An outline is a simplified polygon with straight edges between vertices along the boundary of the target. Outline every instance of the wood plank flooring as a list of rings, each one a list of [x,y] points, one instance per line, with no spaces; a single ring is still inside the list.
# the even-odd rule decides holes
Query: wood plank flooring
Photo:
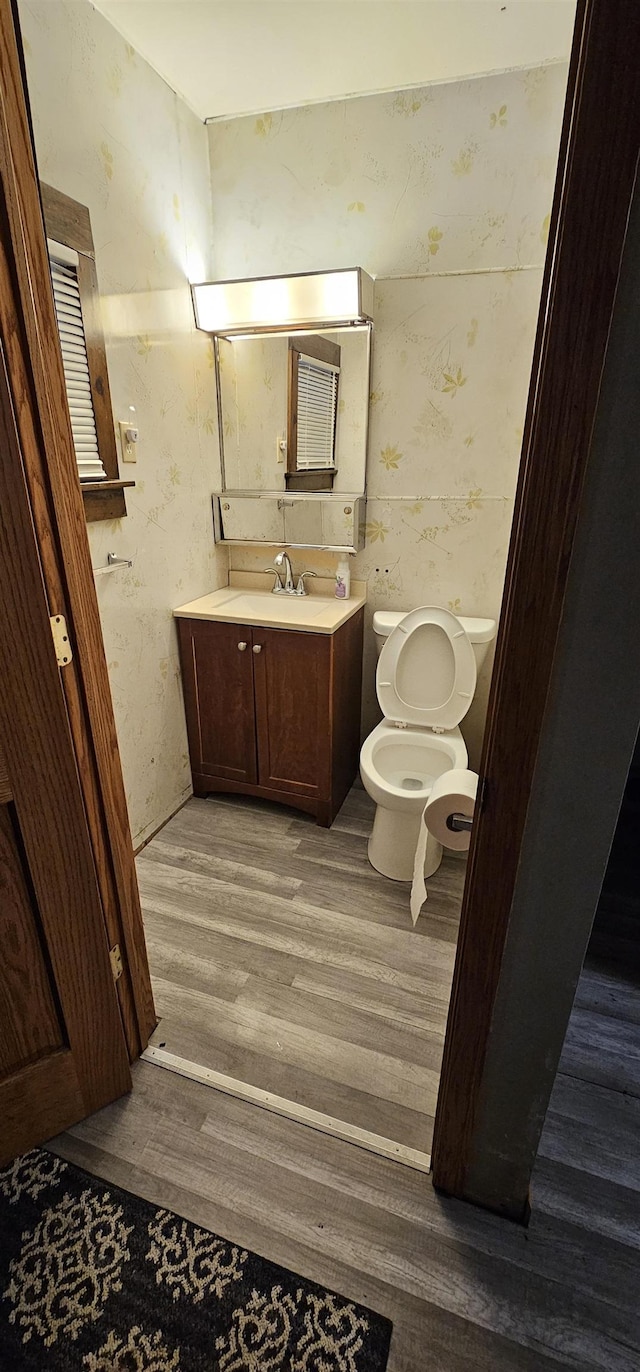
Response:
[[[52,1142],[55,1152],[99,1175],[388,1316],[394,1324],[388,1372],[549,1372],[564,1366],[579,1372],[637,1372],[640,1367],[640,980],[626,956],[620,968],[589,960],[581,978],[533,1178],[531,1222],[527,1230],[479,1210],[437,1196],[427,1176],[148,1064],[135,1064],[133,1093]],[[322,1090],[367,1115],[417,1129],[423,1143],[430,1116],[421,1109],[434,1059],[435,1034],[444,1024],[446,967],[450,967],[463,868],[446,868],[414,936],[407,932],[405,889],[378,880],[365,863],[366,797],[353,792],[334,830],[326,834],[284,812],[252,811],[222,802],[192,801],[139,858],[151,956],[167,1035],[176,1027],[196,1052],[202,1044],[230,1065],[275,1071],[289,1088]],[[373,1094],[374,1062],[359,1057],[355,1081],[345,1069],[348,1048],[372,1052],[385,1082],[385,1097]],[[399,1105],[386,1068],[399,1051],[407,1100]],[[255,1033],[287,1032],[289,1047],[282,1061]],[[306,1069],[296,1065],[306,1029],[320,1044]],[[326,1039],[341,1066],[334,1074]]]
[[[602,1014],[585,1008],[595,995],[602,1005],[603,977],[588,970],[582,975],[568,1053],[557,1079],[532,1185],[533,1214],[527,1230],[474,1208],[436,1196],[429,1177],[142,1062],[134,1068],[134,1092],[52,1142],[56,1152],[95,1173],[341,1293],[378,1309],[394,1322],[388,1372],[550,1372],[562,1366],[581,1372],[637,1372],[640,1365],[639,1275],[640,1271],[640,1100],[624,1074],[634,1063],[634,1049],[625,1032],[626,1018],[612,1015],[613,1035],[619,1025],[620,1041],[608,1083],[589,1081],[589,1057],[580,1065],[580,1042],[589,1043],[582,1016]],[[606,989],[616,1007],[633,1005],[633,1024],[640,1018],[640,988],[627,985],[621,1000],[613,984]]]
[[[430,1151],[465,867],[463,858],[447,856],[429,884],[429,896],[415,931],[409,916],[409,884],[389,882],[370,867],[366,852],[374,806],[362,788],[354,786],[331,830],[320,830],[312,819],[267,803],[236,797],[192,799],[141,852],[137,866],[156,1005],[162,1020],[151,1042],[169,1052],[423,1152]]]
[[[394,1324],[388,1372],[551,1372],[561,1366],[580,1372],[637,1372],[640,1367],[640,1096],[637,1067],[640,1054],[640,980],[625,958],[619,969],[589,960],[582,974],[533,1178],[529,1229],[436,1195],[427,1176],[143,1062],[134,1067],[134,1092],[52,1142],[55,1152],[99,1175],[388,1316]],[[389,901],[371,884],[370,910],[362,893],[356,914],[349,895],[368,877],[356,842],[364,826],[362,797],[355,795],[343,813],[335,850],[343,865],[344,889],[329,876],[324,908],[342,917],[346,946],[372,964],[365,972],[319,955],[334,926],[313,937],[309,890],[321,887],[318,867],[329,864],[329,839],[288,815],[253,817],[222,805],[217,833],[225,836],[216,859],[211,854],[208,802],[193,803],[141,860],[156,959],[164,958],[161,980],[196,995],[213,995],[220,1015],[238,1000],[235,1035],[255,977],[256,1014],[283,1019],[278,990],[283,987],[294,1026],[298,992],[313,996],[316,1015],[325,1002],[330,1015],[357,1009],[375,1025],[374,1052],[385,1053],[382,1030],[431,1032],[439,999],[435,951],[425,1003],[417,1004],[404,957],[392,978],[382,976],[388,945],[366,943],[361,924],[390,935],[401,928],[402,891],[391,886]],[[456,913],[452,896],[443,894],[410,944],[423,975],[422,951],[451,946]],[[177,874],[209,876],[214,894],[212,919],[201,890],[187,882],[182,936],[171,937],[171,901],[153,869],[167,867]],[[280,901],[251,925],[252,935],[238,937],[233,927],[253,890]],[[192,1039],[197,1042],[198,1020],[191,1000]],[[274,833],[287,860],[274,859]],[[390,1120],[402,1108],[385,1098]],[[254,1064],[263,1056],[254,1047],[244,1049]],[[270,974],[259,979],[264,957]],[[346,1022],[338,1019],[337,1042]]]

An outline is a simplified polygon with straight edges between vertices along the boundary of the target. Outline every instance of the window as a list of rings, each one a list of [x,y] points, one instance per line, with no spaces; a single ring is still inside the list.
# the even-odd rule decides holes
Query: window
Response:
[[[297,470],[335,467],[334,451],[339,369],[327,363],[300,354],[297,367],[298,379],[297,443]]]
[[[78,255],[49,239],[48,246],[56,315],[60,339],[66,387],[79,480],[105,480],[107,476],[99,451],[88,364],[87,349],[81,306],[77,270]]]
[[[87,521],[119,518],[126,514],[124,490],[134,482],[120,481],[103,335],[99,315],[99,299],[93,242],[88,208],[41,182],[41,190],[55,306],[75,453]]]
[[[293,490],[311,490],[332,489],[335,472],[335,448],[341,349],[335,342],[323,336],[304,336],[289,341],[289,393],[286,486]]]

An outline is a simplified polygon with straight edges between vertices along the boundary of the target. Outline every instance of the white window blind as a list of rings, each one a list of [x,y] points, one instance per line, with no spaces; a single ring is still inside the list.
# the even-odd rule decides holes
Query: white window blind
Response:
[[[335,467],[334,450],[339,375],[339,368],[310,357],[301,354],[298,361],[297,470],[304,470]]]
[[[54,298],[63,362],[65,380],[78,473],[81,481],[105,479],[107,475],[99,453],[85,336],[77,274],[77,255],[70,250],[49,242],[49,252]]]

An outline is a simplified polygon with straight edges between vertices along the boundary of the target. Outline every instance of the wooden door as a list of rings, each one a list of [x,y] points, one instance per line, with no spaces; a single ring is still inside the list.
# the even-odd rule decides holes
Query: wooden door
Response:
[[[11,471],[15,455],[15,479],[9,483],[9,501],[29,499],[28,528],[34,532],[49,614],[65,617],[74,657],[60,674],[98,881],[108,947],[120,946],[123,970],[116,987],[130,1060],[145,1047],[156,1021],[148,967],[134,860],[108,675],[81,494],[71,432],[25,88],[15,4],[0,0],[0,201],[5,209],[0,221],[0,332],[6,375],[3,404],[12,438]],[[32,607],[23,600],[18,622],[35,635],[42,629],[28,623]],[[6,445],[0,455],[0,464],[10,463],[10,449]],[[20,589],[8,576],[6,591],[17,595]]]
[[[331,753],[330,710],[330,667],[332,642],[330,636],[284,630],[253,628],[253,657],[255,692],[255,710],[258,750],[258,782],[264,787],[311,797],[329,798]]]
[[[128,1056],[110,963],[105,922],[61,678],[66,668],[58,663],[26,483],[3,344],[0,339],[0,948],[0,1165],[129,1090],[131,1083]],[[67,641],[63,653],[71,655],[74,646]]]
[[[194,620],[180,619],[178,623],[191,763],[196,792],[207,792],[206,777],[218,777],[243,783],[255,783],[257,778],[255,727],[254,723],[252,630],[250,626]]]

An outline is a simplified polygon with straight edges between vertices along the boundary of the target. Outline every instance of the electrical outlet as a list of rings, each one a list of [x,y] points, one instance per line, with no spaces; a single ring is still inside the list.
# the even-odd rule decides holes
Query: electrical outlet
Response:
[[[137,445],[139,437],[139,429],[129,420],[125,421],[119,421],[118,427],[119,427],[122,456],[123,462],[133,463],[137,461]]]

